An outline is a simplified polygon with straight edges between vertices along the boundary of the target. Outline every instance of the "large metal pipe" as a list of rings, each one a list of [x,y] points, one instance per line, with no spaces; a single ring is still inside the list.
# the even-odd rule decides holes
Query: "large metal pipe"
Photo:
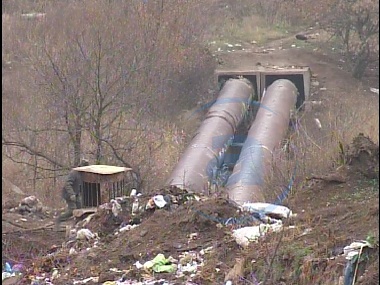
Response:
[[[214,172],[222,163],[224,153],[230,143],[232,142],[235,131],[246,115],[253,98],[254,92],[252,84],[246,79],[229,79],[224,85],[216,101],[211,107],[206,115],[206,119],[203,121],[196,134],[176,165],[169,178],[167,184],[198,193],[207,190],[211,178]]]
[[[291,110],[295,108],[297,97],[297,88],[291,81],[284,79],[279,79],[272,83],[268,88],[261,101],[256,117],[249,130],[247,138],[243,145],[241,153],[232,173],[227,182],[226,187],[229,198],[240,204],[247,202],[265,202],[265,197],[262,188],[265,176],[272,159],[272,153],[275,148],[279,146],[282,140],[285,135],[289,125]]]

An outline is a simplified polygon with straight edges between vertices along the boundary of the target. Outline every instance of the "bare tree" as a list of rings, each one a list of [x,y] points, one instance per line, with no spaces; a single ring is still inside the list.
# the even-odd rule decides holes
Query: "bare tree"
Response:
[[[168,110],[169,102],[171,108],[183,97],[183,101],[196,98],[176,90],[182,83],[179,75],[196,71],[206,56],[200,45],[202,30],[198,25],[204,21],[198,21],[192,12],[201,10],[201,1],[183,3],[179,0],[167,1],[126,1],[87,0],[67,3],[57,2],[50,6],[43,21],[30,23],[26,28],[25,37],[19,47],[25,68],[20,76],[20,95],[27,108],[21,110],[16,101],[6,105],[16,107],[9,114],[6,126],[3,130],[3,146],[12,160],[25,164],[36,172],[34,180],[42,175],[50,178],[52,173],[60,173],[78,163],[83,155],[97,163],[121,164],[136,169],[140,169],[151,176],[148,165],[156,167],[154,157],[163,141]],[[23,86],[31,86],[27,91]]]

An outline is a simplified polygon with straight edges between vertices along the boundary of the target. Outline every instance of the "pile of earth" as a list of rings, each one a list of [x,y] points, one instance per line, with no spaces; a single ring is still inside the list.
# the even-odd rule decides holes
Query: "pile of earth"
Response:
[[[374,143],[370,138],[361,133],[353,139],[352,143],[348,147],[346,152],[345,150],[345,159],[346,163],[350,166],[350,173],[359,173],[369,179],[379,179],[379,146]]]
[[[74,280],[82,280],[91,276],[96,276],[100,278],[95,282],[90,281],[86,284],[98,284],[107,281],[120,279],[127,271],[129,279],[141,280],[147,277],[147,272],[137,269],[135,265],[137,261],[143,263],[153,259],[158,253],[179,260],[182,254],[190,252],[198,253],[203,250],[210,249],[218,254],[208,254],[205,258],[205,264],[212,264],[225,270],[234,260],[235,253],[239,251],[239,247],[231,235],[231,227],[220,224],[227,220],[244,217],[235,204],[223,198],[210,198],[203,200],[192,200],[174,207],[149,211],[142,219],[142,223],[122,232],[120,228],[120,222],[124,219],[131,221],[127,213],[120,220],[114,219],[112,226],[106,227],[106,223],[98,222],[109,220],[112,213],[101,211],[95,214],[85,228],[97,229],[102,233],[96,241],[76,241],[75,253],[70,252],[68,243],[64,244],[61,248],[57,248],[56,252],[36,259],[33,263],[32,270],[24,275],[24,284],[28,284],[28,279],[36,272],[49,276],[55,268],[59,268],[60,277],[54,280],[54,284],[68,284]],[[208,279],[212,276],[213,280],[224,280],[224,271],[217,272],[214,267],[211,274],[207,274],[199,269],[197,276],[192,276],[192,281]],[[191,277],[185,275],[182,280],[169,273],[161,273],[159,277],[182,284]],[[210,266],[204,266],[206,271],[210,270]],[[119,270],[110,271],[111,268]],[[214,259],[211,263],[209,258]],[[233,254],[228,254],[229,250]]]

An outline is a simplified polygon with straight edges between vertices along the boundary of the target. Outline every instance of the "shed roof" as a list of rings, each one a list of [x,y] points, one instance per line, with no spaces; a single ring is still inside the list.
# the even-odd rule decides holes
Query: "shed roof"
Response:
[[[90,166],[86,166],[73,168],[74,170],[82,172],[93,173],[103,175],[110,175],[114,174],[129,171],[133,169],[129,168],[116,166],[104,165],[88,165]]]

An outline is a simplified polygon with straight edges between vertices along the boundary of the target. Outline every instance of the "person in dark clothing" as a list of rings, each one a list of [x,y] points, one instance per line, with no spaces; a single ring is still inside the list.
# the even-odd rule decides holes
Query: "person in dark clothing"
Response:
[[[73,214],[73,209],[78,209],[82,207],[82,203],[80,195],[80,188],[82,183],[81,174],[75,170],[71,170],[67,178],[62,191],[62,198],[66,201],[67,209],[62,213],[58,216],[57,221],[58,223],[66,220],[70,218]],[[83,159],[78,167],[87,166],[89,165],[89,161]]]

